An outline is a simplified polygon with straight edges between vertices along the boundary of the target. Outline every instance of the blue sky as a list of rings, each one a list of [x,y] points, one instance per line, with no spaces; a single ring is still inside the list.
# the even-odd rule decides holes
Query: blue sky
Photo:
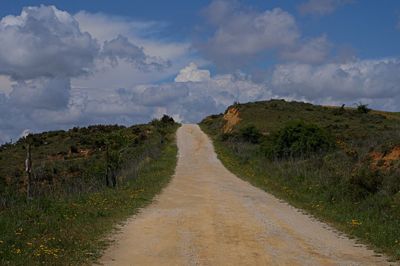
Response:
[[[279,98],[323,104],[352,105],[363,102],[377,109],[400,112],[400,2],[395,0],[378,1],[366,0],[261,0],[163,1],[159,0],[135,1],[102,0],[90,1],[21,1],[1,0],[0,8],[0,143],[27,133],[99,123],[112,123],[129,124],[147,121],[166,113],[180,121],[197,122],[207,115],[220,112],[235,101],[243,102]]]
[[[311,36],[326,33],[332,41],[338,44],[352,47],[361,58],[368,58],[394,56],[400,54],[400,35],[397,26],[400,15],[400,2],[396,0],[377,1],[373,0],[358,0],[351,4],[342,7],[327,16],[305,16],[298,13],[299,0],[248,0],[243,2],[248,6],[256,9],[263,10],[278,7],[288,11],[297,18],[305,35]],[[136,20],[155,20],[170,23],[168,31],[164,32],[164,37],[181,38],[191,38],[194,27],[202,23],[201,10],[212,1],[192,1],[180,0],[168,1],[158,0],[136,1],[121,0],[71,1],[66,0],[50,1],[37,0],[33,1],[24,1],[2,0],[0,12],[1,17],[11,14],[18,15],[24,6],[54,5],[73,14],[82,10],[95,13],[100,12],[107,14],[130,17]]]

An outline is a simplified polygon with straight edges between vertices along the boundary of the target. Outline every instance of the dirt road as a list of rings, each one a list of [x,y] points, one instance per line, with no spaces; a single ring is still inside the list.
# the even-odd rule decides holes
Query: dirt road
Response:
[[[115,237],[116,243],[106,251],[101,261],[104,265],[387,265],[383,257],[375,257],[373,252],[336,233],[326,225],[316,221],[261,190],[241,180],[228,171],[217,158],[210,141],[197,125],[184,125],[178,130],[177,137],[179,152],[179,159],[174,178],[166,189],[156,198],[155,202],[131,219],[127,223]]]

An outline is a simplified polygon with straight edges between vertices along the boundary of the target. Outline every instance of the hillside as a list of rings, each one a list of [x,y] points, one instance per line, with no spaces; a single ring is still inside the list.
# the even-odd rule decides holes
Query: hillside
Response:
[[[282,100],[232,105],[224,114],[210,116],[201,121],[201,126],[213,139],[219,157],[230,170],[247,181],[286,200],[295,206],[302,208],[323,220],[331,223],[341,230],[360,239],[364,242],[372,245],[376,250],[383,251],[398,259],[400,258],[400,113],[393,113],[370,110],[364,105],[353,108],[319,106],[300,102],[286,102]]]
[[[74,128],[67,131],[55,131],[29,135],[13,144],[5,144],[0,147],[0,264],[25,265],[39,264],[56,265],[77,265],[90,262],[97,258],[106,244],[102,238],[113,229],[117,222],[122,221],[150,202],[153,197],[167,184],[174,171],[176,160],[175,132],[178,126],[171,117],[165,116],[159,120],[154,120],[150,123],[128,127],[99,125],[80,128]],[[28,175],[25,171],[25,162],[28,146],[31,151],[32,165],[30,186],[28,186]]]

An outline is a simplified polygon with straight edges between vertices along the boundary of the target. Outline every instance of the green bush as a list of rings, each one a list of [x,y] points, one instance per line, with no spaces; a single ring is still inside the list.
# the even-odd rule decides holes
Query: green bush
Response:
[[[357,106],[357,111],[360,113],[365,114],[371,111],[371,109],[369,109],[367,104],[365,104],[359,103]]]
[[[316,125],[311,124],[307,124],[301,121],[292,121],[272,136],[264,145],[265,151],[267,156],[275,158],[303,157],[307,157],[316,153],[326,152],[334,147],[334,141],[324,130]]]
[[[248,142],[255,144],[259,143],[262,136],[262,135],[258,129],[254,126],[251,125],[241,129],[240,131],[240,135],[243,141]]]
[[[383,177],[379,171],[372,171],[367,164],[359,167],[356,171],[354,171],[349,180],[349,182],[353,196],[357,199],[362,199],[369,194],[374,194],[378,192],[381,188],[383,184]]]
[[[161,122],[165,124],[169,124],[171,125],[175,124],[175,122],[173,118],[169,116],[164,114],[162,118],[161,117]]]

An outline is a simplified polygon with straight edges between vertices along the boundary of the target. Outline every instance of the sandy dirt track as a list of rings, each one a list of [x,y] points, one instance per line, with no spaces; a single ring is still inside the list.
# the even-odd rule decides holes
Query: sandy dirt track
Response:
[[[155,200],[152,204],[133,217],[121,228],[121,232],[114,236],[115,242],[105,253],[100,261],[103,265],[389,265],[383,257],[376,257],[373,252],[349,239],[340,235],[323,223],[318,222],[269,194],[241,180],[227,170],[217,158],[210,140],[197,125],[184,125],[178,130],[177,137],[179,157],[175,175],[171,182]]]

